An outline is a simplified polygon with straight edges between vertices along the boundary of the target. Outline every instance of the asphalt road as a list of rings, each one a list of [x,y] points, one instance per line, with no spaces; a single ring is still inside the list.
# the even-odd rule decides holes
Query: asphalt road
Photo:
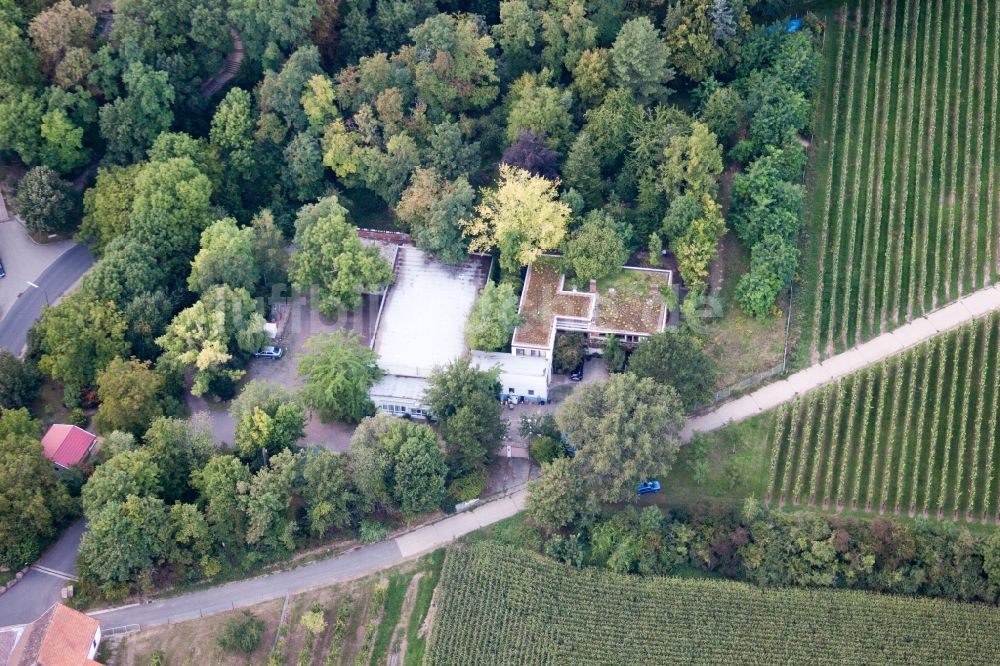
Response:
[[[32,568],[13,588],[0,596],[0,626],[20,625],[33,621],[52,605],[61,599],[61,589],[72,582],[65,578]],[[76,558],[79,544],[85,529],[85,521],[80,519],[66,530],[60,538],[39,560],[36,565],[57,572],[73,576],[76,572]]]
[[[361,547],[329,559],[316,561],[293,569],[142,604],[89,613],[101,621],[102,630],[129,625],[150,626],[189,620],[259,603],[314,588],[321,587],[377,572],[395,565],[405,560],[450,544],[458,537],[514,515],[523,509],[525,493],[523,489],[508,496],[485,502],[478,507],[420,527],[393,539]]]
[[[179,596],[93,615],[99,619],[103,629],[135,624],[146,626],[177,622],[236,608],[245,607],[300,591],[361,576],[394,565],[403,559],[395,539],[366,546],[335,558],[320,561],[297,568],[248,580],[239,581]]]
[[[94,260],[86,246],[76,245],[64,253],[34,281],[43,289],[27,288],[0,321],[0,345],[19,355],[25,347],[27,333],[40,315],[43,306],[48,302],[53,303],[83,275],[93,265]]]

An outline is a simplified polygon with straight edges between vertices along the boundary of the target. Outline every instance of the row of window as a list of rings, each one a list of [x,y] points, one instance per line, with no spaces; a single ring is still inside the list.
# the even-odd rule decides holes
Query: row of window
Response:
[[[508,393],[511,394],[515,394],[515,388],[511,387],[508,387]],[[534,390],[529,389],[527,392],[527,395],[532,396],[536,395],[535,394]]]
[[[408,413],[414,416],[427,416],[427,410],[420,408],[408,408],[402,405],[394,404],[384,403],[379,405],[379,409],[387,413],[395,415],[400,415]]]
[[[525,356],[547,358],[547,351],[534,349],[526,350],[522,348],[516,348],[515,353],[518,356]],[[526,355],[526,351],[528,352]]]

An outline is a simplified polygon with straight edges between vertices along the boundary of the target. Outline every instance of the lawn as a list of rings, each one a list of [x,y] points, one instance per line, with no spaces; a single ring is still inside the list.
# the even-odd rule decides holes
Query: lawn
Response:
[[[708,316],[695,323],[706,334],[706,351],[717,367],[716,391],[727,388],[741,381],[782,364],[784,355],[786,334],[787,295],[782,295],[778,302],[779,316],[757,319],[746,314],[736,302],[735,292],[739,277],[749,271],[749,253],[738,241],[733,234],[728,234],[724,240],[721,258],[723,264],[724,278],[718,300],[710,303],[710,308],[705,311]]]
[[[427,665],[590,664],[686,663],[691,664],[844,664],[849,663],[992,664],[1000,650],[1000,614],[992,607],[828,589],[760,588],[730,581],[626,576],[599,569],[575,569],[524,550],[483,542],[474,546],[457,546],[448,550],[438,594],[438,607],[426,661]]]

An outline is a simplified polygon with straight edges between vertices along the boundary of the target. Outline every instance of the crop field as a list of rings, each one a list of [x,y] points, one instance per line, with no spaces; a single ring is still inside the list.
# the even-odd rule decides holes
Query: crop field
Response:
[[[767,500],[781,506],[788,504],[826,508],[914,514],[959,520],[1000,521],[1000,431],[997,426],[1000,385],[996,380],[1000,362],[998,315],[994,314],[850,376],[778,408],[771,436]]]
[[[449,549],[440,583],[437,613],[425,663],[430,665],[589,664],[687,663],[692,664],[860,663],[931,664],[992,664],[1000,650],[1000,612],[991,607],[836,590],[764,589],[730,581],[633,577],[596,569],[578,570],[518,549],[487,543]]]
[[[997,125],[1000,112],[996,82],[1000,77],[1000,4],[992,0],[864,0],[836,13],[827,24],[824,49],[825,67],[809,175],[809,244],[804,253],[814,267],[806,277],[802,340],[814,360],[851,346],[996,280],[998,273],[1000,166]]]

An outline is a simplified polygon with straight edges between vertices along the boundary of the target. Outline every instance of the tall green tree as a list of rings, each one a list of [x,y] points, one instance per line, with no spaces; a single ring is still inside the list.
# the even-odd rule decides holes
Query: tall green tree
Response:
[[[109,503],[124,502],[128,496],[158,496],[162,490],[159,477],[160,472],[149,451],[139,449],[119,453],[106,462],[98,466],[82,489],[82,504],[88,518],[93,516]]]
[[[317,410],[324,420],[357,422],[375,410],[367,392],[381,376],[381,371],[376,364],[378,360],[377,354],[362,344],[356,333],[339,330],[334,333],[314,336],[306,342],[306,354],[301,357],[298,368],[304,382],[301,393],[303,401],[311,408]]]
[[[14,410],[26,407],[37,397],[40,389],[41,377],[35,364],[30,360],[22,360],[7,349],[0,349],[0,410]]]
[[[167,559],[172,549],[170,523],[166,505],[158,497],[130,495],[123,501],[113,501],[98,508],[88,516],[88,527],[81,542],[78,559],[81,578],[93,582],[101,591],[110,596],[122,596],[135,587],[151,590],[153,574]]]
[[[79,232],[80,236],[93,242],[94,250],[99,254],[114,239],[128,232],[135,191],[135,179],[144,166],[140,164],[127,167],[102,167],[98,169],[95,184],[84,192],[83,201],[84,216]]]
[[[495,351],[509,345],[514,329],[523,322],[518,312],[519,300],[512,284],[489,282],[481,291],[474,304],[466,324],[466,340],[470,348],[485,351]]]
[[[618,272],[627,260],[629,253],[619,227],[607,213],[596,210],[591,212],[566,244],[565,261],[577,277],[584,279],[593,279],[598,280]]]
[[[307,43],[313,20],[320,16],[317,0],[229,0],[227,13],[229,20],[239,31],[250,58],[260,60],[267,67],[273,67],[280,63],[282,56]]]
[[[637,484],[648,479],[663,479],[669,471],[680,444],[680,432],[685,420],[682,403],[673,387],[658,384],[649,378],[639,379],[632,373],[613,374],[607,381],[580,386],[565,402],[557,415],[558,425],[576,451],[572,466],[582,479],[588,495],[601,502],[635,501]]]
[[[467,242],[462,237],[460,221],[472,216],[475,199],[475,192],[465,177],[461,176],[452,182],[442,178],[434,168],[417,168],[413,173],[409,186],[403,193],[395,209],[396,216],[408,226],[417,247],[434,255],[446,263],[455,264],[465,261],[468,256]]]
[[[670,92],[667,86],[674,77],[674,70],[669,65],[670,53],[659,32],[648,18],[641,16],[627,21],[622,27],[615,40],[611,52],[613,71],[622,86],[630,89],[641,103],[664,101]]]
[[[428,426],[416,426],[399,447],[393,472],[394,484],[394,494],[404,515],[415,516],[435,510],[445,497],[445,478],[448,470],[437,438]]]
[[[128,346],[125,340],[126,322],[122,314],[112,303],[91,301],[83,292],[75,292],[60,302],[57,306],[45,309],[36,327],[41,353],[39,369],[48,376],[64,384],[65,399],[73,403],[80,389],[93,386],[97,376],[115,357],[125,356],[128,352]]]
[[[143,451],[148,452],[159,470],[159,478],[162,490],[160,496],[170,503],[185,499],[193,499],[191,488],[193,474],[207,463],[216,449],[209,421],[197,416],[191,419],[167,417],[155,419],[143,436]]]
[[[302,491],[309,532],[311,536],[319,538],[324,536],[334,529],[344,529],[351,524],[351,513],[355,500],[355,493],[352,486],[346,457],[325,449],[320,449],[306,456],[302,471],[304,483]]]
[[[147,363],[134,359],[128,361],[116,356],[97,377],[97,387],[100,404],[95,421],[99,432],[125,431],[137,436],[142,434],[153,420],[164,414],[163,399],[167,380]]]
[[[199,396],[211,392],[230,388],[231,384],[243,376],[242,364],[250,353],[260,347],[267,338],[263,330],[264,319],[256,310],[250,295],[244,289],[235,289],[222,285],[210,289],[193,305],[177,314],[157,343],[164,351],[160,362],[174,371],[194,370],[192,393]]]
[[[463,220],[464,234],[471,238],[470,250],[488,252],[499,248],[501,267],[510,274],[518,272],[522,266],[530,264],[544,251],[558,247],[565,234],[570,212],[566,204],[558,200],[555,187],[557,183],[510,166],[501,165],[499,186],[484,191],[474,219]]]
[[[661,384],[673,386],[685,408],[689,409],[697,405],[708,404],[711,400],[716,371],[713,363],[704,350],[704,343],[695,334],[680,330],[669,330],[654,335],[640,343],[630,357],[628,370],[639,378],[650,378]]]
[[[241,288],[253,294],[260,277],[259,270],[255,260],[254,230],[249,227],[240,228],[233,218],[224,218],[213,223],[201,233],[201,249],[191,263],[191,272],[188,278],[188,287],[193,293],[203,293],[215,286],[224,284],[236,289]]]
[[[0,565],[14,569],[28,565],[39,557],[43,549],[56,534],[57,529],[77,510],[63,483],[56,477],[51,462],[43,456],[35,423],[34,433],[10,432],[0,422]],[[3,414],[13,416],[18,410],[8,408]],[[28,420],[26,410],[22,419]]]
[[[235,446],[237,451],[242,458],[250,460],[256,458],[265,450],[271,455],[290,448],[296,444],[305,434],[306,417],[303,407],[297,400],[285,401],[273,398],[254,406],[250,412],[244,414],[236,424]]]
[[[193,471],[190,484],[198,490],[199,506],[203,509],[212,534],[221,547],[232,556],[239,553],[240,546],[245,542],[246,528],[246,513],[242,498],[250,484],[251,474],[248,466],[232,455],[213,455],[201,468]]]
[[[137,62],[132,62],[122,77],[127,94],[102,107],[100,111],[100,134],[107,144],[107,156],[110,161],[121,164],[141,161],[145,153],[160,133],[169,129],[174,119],[173,107],[175,100],[175,93],[167,74]]]
[[[333,316],[341,309],[352,309],[360,305],[362,291],[376,291],[393,281],[392,267],[380,255],[377,247],[362,245],[353,226],[348,223],[346,209],[332,196],[300,210],[296,222],[295,244],[297,251],[292,257],[289,274],[296,289],[306,291],[315,286],[319,310],[327,316]]]
[[[30,169],[20,181],[17,188],[18,211],[29,231],[39,234],[71,231],[79,219],[79,200],[69,183],[61,179],[55,171],[45,165]]]
[[[296,514],[298,500],[296,490],[300,477],[300,468],[304,456],[286,450],[270,458],[268,466],[261,469],[254,475],[247,493],[243,497],[247,519],[246,543],[254,553],[263,553],[287,554],[294,549],[298,526]]]
[[[587,208],[599,208],[603,202],[604,185],[599,162],[594,146],[587,132],[580,132],[572,144],[562,171],[565,188],[575,189],[582,197]]]

